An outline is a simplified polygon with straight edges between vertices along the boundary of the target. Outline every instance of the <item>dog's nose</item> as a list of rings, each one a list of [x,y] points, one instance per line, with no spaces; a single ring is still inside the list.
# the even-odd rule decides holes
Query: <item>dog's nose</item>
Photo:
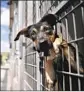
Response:
[[[44,32],[40,32],[38,35],[37,40],[38,38],[39,43],[40,43],[44,42],[47,38],[46,34]]]

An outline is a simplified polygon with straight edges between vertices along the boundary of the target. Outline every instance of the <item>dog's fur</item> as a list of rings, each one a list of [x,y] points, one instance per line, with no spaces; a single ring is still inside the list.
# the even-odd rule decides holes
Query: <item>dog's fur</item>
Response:
[[[57,50],[61,49],[62,53],[66,58],[69,64],[69,61],[71,66],[77,73],[77,69],[76,58],[76,51],[75,47],[74,47],[70,44],[68,44],[63,38],[60,43],[59,39],[61,38],[58,39],[57,37],[53,43],[54,50],[56,48],[55,53],[56,51],[57,53],[56,49]],[[82,73],[84,72],[84,69],[83,68],[79,68],[79,72]],[[68,60],[69,58],[68,53],[68,49],[69,49],[70,57],[70,61]],[[58,44],[58,42],[59,42],[59,43]],[[70,48],[68,48],[68,47],[69,47]],[[58,53],[59,53],[60,52],[58,52]]]
[[[57,68],[56,69],[57,63],[56,63],[56,67],[55,65],[53,66],[54,59],[58,60],[55,62],[57,62],[63,63],[61,62],[62,60],[62,53],[63,55],[67,60],[64,60],[68,63],[69,63],[68,58],[68,46],[69,46],[71,51],[70,51],[72,54],[70,58],[71,66],[77,73],[77,69],[75,55],[74,51],[75,53],[75,48],[70,44],[66,44],[68,43],[66,41],[62,39],[62,41],[58,46],[56,41],[58,37],[59,39],[59,36],[55,33],[53,32],[54,28],[53,27],[56,23],[56,18],[57,20],[56,16],[52,15],[54,14],[50,14],[46,15],[37,23],[29,26],[25,28],[20,31],[19,32],[16,36],[14,40],[15,41],[17,41],[19,39],[20,35],[24,35],[24,36],[29,38],[32,39],[35,44],[35,46],[36,50],[40,52],[44,52],[44,56],[48,58],[47,59],[45,62],[45,73],[47,81],[48,85],[49,83],[48,88],[52,89],[50,88],[52,88],[52,84],[53,86],[55,81],[56,81],[56,84],[59,85],[61,84],[58,84],[58,80],[56,72],[55,68],[56,70]],[[80,68],[79,72],[80,70],[80,72],[84,72],[82,68]],[[56,50],[58,49],[59,50],[57,54]],[[55,89],[58,90],[58,89],[59,88]],[[63,48],[63,53],[62,51]],[[61,86],[60,89],[61,91]],[[54,48],[58,48],[56,49]],[[72,49],[73,47],[74,49]],[[39,47],[41,48],[38,48]]]
[[[31,25],[19,31],[19,32],[15,38],[14,41],[18,40],[20,36],[20,35],[24,35],[26,37],[31,38],[32,33],[36,30],[37,30],[36,35],[42,30],[42,32],[45,28],[46,27],[51,27],[51,29],[53,29],[53,25],[55,25],[56,21],[56,16],[52,15],[54,14],[49,14],[45,16],[37,23],[32,25]],[[34,31],[34,29],[35,29],[35,30]]]

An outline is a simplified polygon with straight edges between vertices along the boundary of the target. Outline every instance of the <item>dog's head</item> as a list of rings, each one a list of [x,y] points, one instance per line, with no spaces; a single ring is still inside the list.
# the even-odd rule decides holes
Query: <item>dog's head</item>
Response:
[[[13,40],[15,41],[19,39],[20,35],[24,35],[24,36],[29,38],[32,39],[35,44],[35,48],[36,50],[39,49],[39,51],[43,51],[44,53],[44,50],[47,54],[47,49],[49,49],[50,45],[50,40],[52,40],[53,41],[56,35],[54,32],[54,28],[53,27],[56,23],[57,16],[56,18],[56,16],[52,14],[47,14],[49,15],[45,15],[38,23],[31,25],[26,28],[25,28],[20,31],[19,32],[16,36],[17,37]]]

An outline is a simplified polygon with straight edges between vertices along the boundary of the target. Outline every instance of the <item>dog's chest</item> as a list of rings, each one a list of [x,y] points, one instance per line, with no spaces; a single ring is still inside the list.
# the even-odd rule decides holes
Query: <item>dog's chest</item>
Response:
[[[45,71],[47,82],[52,83],[53,83],[53,82],[55,79],[55,72],[53,66],[53,60],[49,60],[45,62]]]

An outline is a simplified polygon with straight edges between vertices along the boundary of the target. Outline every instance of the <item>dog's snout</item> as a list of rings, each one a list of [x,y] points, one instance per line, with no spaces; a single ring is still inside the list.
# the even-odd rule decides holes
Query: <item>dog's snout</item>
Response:
[[[47,36],[44,32],[40,32],[38,35],[37,39],[38,39],[40,43],[45,42],[43,41],[47,40]]]

